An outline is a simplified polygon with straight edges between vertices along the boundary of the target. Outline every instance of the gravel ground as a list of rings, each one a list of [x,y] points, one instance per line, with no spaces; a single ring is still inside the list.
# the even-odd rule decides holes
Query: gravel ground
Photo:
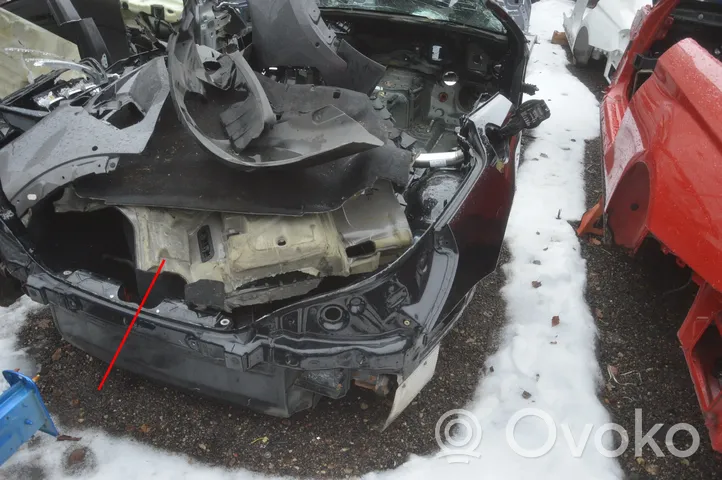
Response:
[[[673,257],[664,255],[655,241],[648,241],[634,258],[624,251],[613,247],[582,242],[582,255],[586,259],[588,270],[587,301],[596,318],[599,332],[598,359],[606,382],[600,396],[615,421],[630,433],[630,446],[619,460],[629,479],[718,479],[722,477],[722,456],[712,450],[687,367],[676,335],[694,298],[696,286],[690,281],[690,272],[678,268]],[[700,432],[701,444],[697,453],[685,460],[671,456],[664,446],[666,433],[671,426],[682,422],[692,424]],[[588,208],[596,203],[604,189],[601,166],[601,138],[587,142],[585,156],[585,180]],[[654,437],[666,456],[657,458],[650,447],[645,447],[640,458],[634,456],[635,409],[642,409],[642,432],[646,433],[657,423],[665,424]],[[603,63],[595,63],[584,69],[570,66],[570,70],[601,100],[606,84],[602,76]],[[674,436],[676,448],[685,449],[691,444],[691,437],[683,432]],[[608,367],[615,376],[619,383],[610,378]]]
[[[426,455],[438,449],[434,434],[435,423],[446,410],[462,407],[472,399],[487,355],[496,350],[497,336],[504,323],[504,304],[499,291],[505,280],[500,271],[491,275],[480,284],[467,312],[443,342],[435,377],[405,412],[384,432],[379,431],[390,409],[391,401],[377,397],[367,390],[356,389],[339,401],[322,401],[315,409],[298,414],[289,419],[274,418],[155,383],[133,374],[115,368],[101,393],[95,389],[107,366],[63,341],[54,328],[48,310],[35,316],[20,333],[20,342],[41,365],[40,389],[53,417],[63,426],[99,428],[113,435],[131,437],[141,442],[175,452],[185,453],[196,461],[214,465],[245,468],[258,472],[309,477],[335,477],[354,476],[375,470],[392,468],[404,462],[410,454]],[[43,476],[36,471],[35,478],[42,480]]]

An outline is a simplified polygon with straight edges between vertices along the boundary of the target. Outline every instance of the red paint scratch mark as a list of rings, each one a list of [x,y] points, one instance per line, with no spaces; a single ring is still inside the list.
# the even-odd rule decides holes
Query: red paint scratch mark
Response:
[[[102,390],[103,386],[113,367],[124,345],[127,340],[132,329],[149,295],[152,290],[157,279],[158,278],[165,263],[163,258],[144,296],[137,309],[133,318],[128,327],[100,383],[98,387],[98,391]]]

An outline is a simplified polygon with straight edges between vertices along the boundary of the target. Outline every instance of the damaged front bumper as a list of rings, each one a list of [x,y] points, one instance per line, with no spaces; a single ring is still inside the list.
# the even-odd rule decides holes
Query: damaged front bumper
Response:
[[[141,312],[131,337],[117,361],[118,366],[187,389],[195,390],[277,416],[287,416],[315,405],[321,395],[336,398],[345,396],[355,376],[387,374],[408,376],[436,346],[463,310],[468,292],[452,288],[460,257],[451,232],[448,228],[441,232],[430,232],[421,241],[422,245],[381,276],[333,293],[276,311],[242,331],[224,331],[221,315],[204,317],[178,302],[165,302]],[[42,270],[22,248],[6,228],[2,230],[0,250],[17,275],[19,263],[27,270],[26,292],[34,301],[50,305],[57,328],[69,343],[105,361],[110,360],[136,310],[137,305],[117,299],[120,284],[79,271],[70,273],[62,280]]]
[[[479,160],[441,216],[404,255],[379,272],[355,284],[278,309],[241,329],[229,330],[223,312],[211,316],[192,310],[180,301],[166,301],[141,311],[131,336],[117,360],[119,367],[186,389],[197,391],[273,415],[286,417],[315,405],[322,395],[336,399],[345,395],[355,378],[367,382],[385,375],[396,377],[400,385],[428,358],[432,360],[440,341],[461,315],[477,282],[495,269],[513,196],[513,166],[507,162],[504,167]],[[50,305],[57,328],[68,342],[104,361],[110,360],[138,306],[119,299],[120,283],[82,271],[66,271],[59,275],[51,273],[33,257],[33,247],[21,237],[20,223],[5,199],[0,218],[0,254],[8,272],[23,282],[28,295],[35,301]],[[428,362],[422,383],[415,380],[411,400],[430,378]],[[391,412],[397,416],[410,401],[408,393]]]

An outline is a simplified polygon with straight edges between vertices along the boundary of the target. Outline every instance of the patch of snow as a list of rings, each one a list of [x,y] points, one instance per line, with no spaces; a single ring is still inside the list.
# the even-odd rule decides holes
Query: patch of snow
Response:
[[[43,469],[46,480],[123,480],[152,478],[156,480],[200,479],[207,480],[247,480],[267,477],[247,471],[232,471],[223,468],[192,464],[188,457],[164,451],[127,439],[117,439],[96,430],[69,430],[61,429],[61,433],[83,437],[79,442],[58,442],[53,438],[43,434],[36,434],[40,440],[32,449],[23,446],[2,468],[11,468],[15,466],[32,465]],[[68,455],[67,450],[86,447],[93,453],[96,467],[82,474],[65,475],[62,467]]]
[[[562,30],[562,13],[573,7],[573,2],[566,0],[543,0],[532,7],[530,31],[538,40],[528,66],[526,81],[540,87],[536,97],[546,100],[552,112],[552,117],[531,133],[536,138],[524,151],[524,161],[518,173],[516,195],[505,238],[513,259],[503,267],[508,280],[503,290],[508,318],[500,348],[486,363],[494,370],[482,379],[474,402],[468,409],[478,418],[483,434],[479,448],[480,458],[471,458],[469,462],[449,465],[446,459],[414,458],[400,469],[379,476],[413,478],[493,478],[617,479],[623,476],[616,460],[603,455],[594,448],[594,432],[611,419],[597,397],[601,376],[595,353],[596,328],[584,295],[586,280],[586,265],[580,254],[579,241],[567,221],[580,218],[584,211],[585,197],[583,175],[584,140],[599,136],[599,105],[592,93],[568,71],[565,49],[550,42],[554,30]],[[513,451],[506,441],[506,428],[510,418],[525,408],[539,409],[549,414],[557,428],[557,440],[550,452],[539,458],[523,458]],[[542,447],[547,439],[548,428],[540,418],[524,418],[516,425],[515,438],[526,450]],[[575,442],[579,443],[586,424],[593,424],[593,431],[581,456],[575,457],[566,442],[561,425],[568,425]],[[532,281],[542,282],[539,288],[532,288]],[[559,316],[558,326],[552,326],[554,316]],[[609,448],[609,439],[605,435],[603,444]]]
[[[596,451],[592,435],[581,457],[572,456],[561,427],[568,424],[574,440],[578,442],[587,423],[597,428],[608,422],[610,417],[596,396],[601,374],[594,354],[596,332],[592,316],[584,299],[586,265],[580,254],[579,242],[566,220],[579,218],[584,210],[583,159],[585,140],[598,136],[598,103],[585,86],[569,73],[564,49],[549,42],[553,31],[561,29],[562,13],[574,6],[570,0],[543,0],[533,6],[530,30],[539,39],[528,67],[527,81],[539,86],[537,97],[547,100],[553,116],[533,132],[535,139],[524,153],[525,161],[518,174],[516,196],[506,238],[513,258],[504,268],[508,281],[502,292],[507,303],[507,322],[499,350],[486,363],[494,370],[482,379],[472,404],[466,408],[477,417],[483,432],[477,458],[469,458],[467,463],[449,463],[447,457],[414,457],[396,470],[369,474],[366,478],[488,478],[492,479],[549,478],[564,480],[622,478],[618,463]],[[113,438],[102,432],[91,430],[62,431],[82,438],[78,446],[91,446],[98,468],[82,477],[86,479],[123,480],[134,478],[176,479],[181,478],[228,479],[264,478],[244,470],[233,471],[190,464],[187,457],[158,450],[131,440]],[[522,458],[506,442],[506,425],[515,413],[530,407],[541,409],[551,416],[557,427],[557,441],[549,453],[539,458]],[[68,446],[43,435],[34,449],[23,448],[10,460],[9,465],[40,465],[51,480],[64,478],[61,466]],[[27,298],[0,313],[0,363],[17,364],[23,353],[12,351],[17,328],[29,305]],[[515,437],[524,448],[538,448],[547,440],[547,427],[538,419],[526,419],[516,424]],[[531,281],[540,281],[542,287],[532,288]],[[551,318],[560,317],[555,327]]]
[[[24,322],[27,315],[32,312],[43,307],[34,302],[27,296],[23,296],[19,300],[9,307],[0,307],[0,370],[13,370],[18,369],[23,373],[27,375],[31,375],[35,373],[36,369],[35,363],[27,356],[23,350],[16,349],[16,342],[17,334]],[[0,393],[8,387],[8,385],[0,374]]]

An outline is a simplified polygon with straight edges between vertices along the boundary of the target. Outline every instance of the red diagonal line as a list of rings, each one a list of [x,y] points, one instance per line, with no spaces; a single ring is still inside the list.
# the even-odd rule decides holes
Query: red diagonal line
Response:
[[[128,327],[100,383],[98,387],[98,391],[102,390],[104,384],[111,371],[113,366],[117,359],[144,305],[149,295],[152,290],[157,279],[158,278],[165,263],[163,258],[144,296],[137,309],[133,318]]]

